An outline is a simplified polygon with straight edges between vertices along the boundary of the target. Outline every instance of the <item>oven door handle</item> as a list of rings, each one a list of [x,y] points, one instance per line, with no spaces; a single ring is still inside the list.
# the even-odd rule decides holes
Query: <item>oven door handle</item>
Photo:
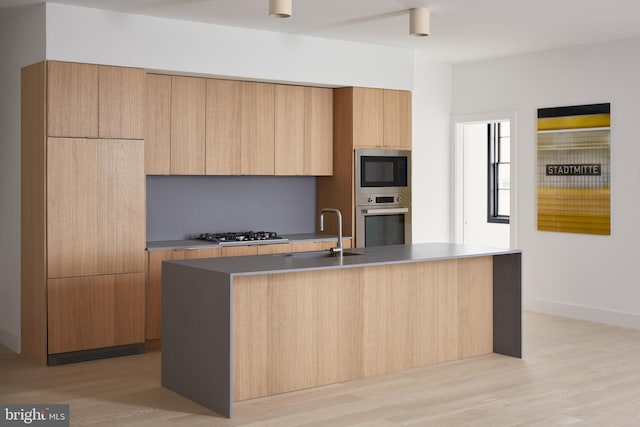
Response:
[[[362,209],[362,213],[367,214],[394,214],[407,213],[410,209],[406,207],[402,208],[380,208]]]

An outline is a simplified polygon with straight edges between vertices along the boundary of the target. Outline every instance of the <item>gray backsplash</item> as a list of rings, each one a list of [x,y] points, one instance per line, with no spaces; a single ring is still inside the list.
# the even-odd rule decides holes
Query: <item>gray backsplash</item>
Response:
[[[311,233],[315,231],[316,177],[231,176],[147,176],[147,223],[146,232],[148,241],[184,239],[203,232],[248,231],[274,231],[281,234],[304,233]]]

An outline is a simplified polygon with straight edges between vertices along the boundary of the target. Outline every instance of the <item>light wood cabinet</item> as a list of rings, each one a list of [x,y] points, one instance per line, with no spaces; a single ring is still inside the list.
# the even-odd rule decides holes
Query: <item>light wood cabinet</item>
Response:
[[[304,144],[305,128],[305,88],[299,86],[275,85],[275,175],[303,175],[305,171],[305,148]]]
[[[99,274],[97,249],[98,243],[98,202],[96,193],[98,186],[98,140],[50,138],[47,143],[47,197],[46,219],[47,223],[47,269],[49,278]]]
[[[383,103],[384,111],[383,115],[384,119],[384,131],[383,146],[391,148],[408,149],[412,149],[412,123],[411,92],[407,91],[391,90],[384,90]]]
[[[367,147],[382,147],[384,144],[384,91],[381,89],[359,88],[351,88],[352,115],[353,119],[353,133],[352,135],[354,148]]]
[[[144,342],[144,273],[127,274],[92,276],[52,279],[48,280],[48,353],[53,354]]]
[[[48,61],[47,66],[47,136],[65,137],[143,139],[144,135],[143,101],[144,97],[144,70],[136,68],[119,67],[52,61]]]
[[[107,66],[98,66],[98,119],[98,138],[139,139],[144,139],[144,119],[143,114],[144,104],[145,73],[144,69]]]
[[[333,98],[331,89],[280,85],[276,85],[275,96],[275,175],[304,175],[315,176],[332,174],[333,158],[333,141],[332,126]]]
[[[246,246],[227,246],[221,248],[221,256],[226,257],[234,256],[238,256],[257,255],[258,253],[258,245],[248,245]]]
[[[260,255],[269,254],[286,253],[293,252],[294,245],[290,243],[284,243],[282,244],[275,244],[261,245],[257,246],[257,254]]]
[[[353,129],[352,139],[354,148],[398,148],[411,149],[412,144],[411,119],[411,92],[395,90],[364,88],[352,88],[351,98],[353,121]]]
[[[274,113],[275,85],[263,83],[242,82],[242,117],[241,146],[241,174],[246,175],[274,175]]]
[[[171,139],[170,172],[174,175],[205,175],[205,115],[206,93],[206,80],[202,78],[172,76],[171,115]]]
[[[50,61],[46,63],[47,90],[47,125],[46,130],[48,136],[75,137],[85,137],[94,138],[98,136],[98,65]]]
[[[304,146],[305,150],[304,163],[304,174],[314,176],[333,175],[333,89],[305,87],[305,121]]]
[[[145,255],[144,250],[146,235],[146,216],[144,168],[144,145],[142,140],[117,140],[99,140],[98,145],[98,176],[96,196],[98,209],[97,224],[97,249],[99,274],[138,272],[145,272]]]
[[[145,149],[145,175],[170,175],[171,169],[171,76],[163,75],[147,74],[145,78]]]
[[[333,89],[224,80],[147,74],[145,81],[145,174],[150,175],[181,175],[185,174],[208,175],[303,175],[310,176],[331,175],[333,171]]]
[[[24,355],[39,363],[67,363],[84,357],[91,358],[100,357],[98,348],[142,343],[144,338],[145,207],[144,152],[142,137],[142,84],[140,70],[56,62],[41,62],[22,69],[22,287],[22,338]],[[117,351],[136,352],[139,346],[134,345]],[[56,354],[83,351],[80,355]]]
[[[242,83],[238,81],[207,79],[206,85],[206,175],[237,175],[241,174],[242,98]]]
[[[135,272],[144,272],[145,210],[144,199],[143,144],[142,140],[108,140],[69,138],[49,138],[47,145],[47,228],[48,278]]]

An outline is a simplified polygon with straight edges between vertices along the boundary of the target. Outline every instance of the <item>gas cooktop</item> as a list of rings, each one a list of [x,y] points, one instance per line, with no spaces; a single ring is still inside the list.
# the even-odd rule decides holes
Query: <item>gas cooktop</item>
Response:
[[[280,236],[275,232],[263,231],[246,231],[244,232],[205,233],[201,234],[194,238],[194,239],[214,242],[224,246],[235,245],[260,244],[268,244],[287,243],[289,240]]]

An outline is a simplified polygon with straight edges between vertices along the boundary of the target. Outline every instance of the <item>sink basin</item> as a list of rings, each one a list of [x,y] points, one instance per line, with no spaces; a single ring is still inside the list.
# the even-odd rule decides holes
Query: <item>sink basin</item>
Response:
[[[322,251],[315,251],[303,252],[287,253],[273,254],[273,256],[292,258],[333,258],[328,250],[324,250]],[[343,252],[343,257],[351,256],[362,255],[362,254],[347,252]],[[339,256],[335,256],[334,258],[339,258]]]

